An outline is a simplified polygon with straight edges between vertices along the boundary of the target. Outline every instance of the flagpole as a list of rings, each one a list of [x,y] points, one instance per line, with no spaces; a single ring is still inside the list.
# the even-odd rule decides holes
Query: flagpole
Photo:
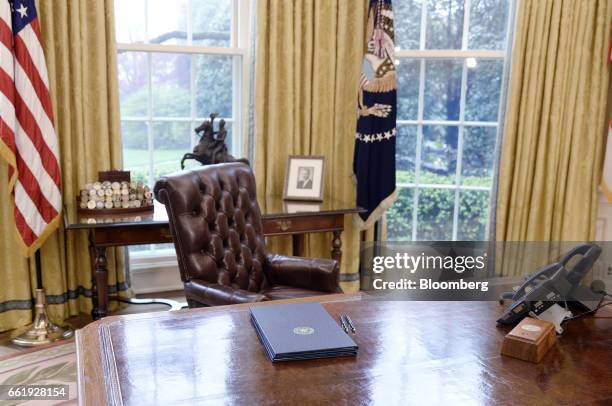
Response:
[[[42,274],[42,264],[40,250],[36,250],[35,255],[36,280],[37,284],[34,311],[35,311],[33,323],[27,329],[24,333],[15,337],[11,340],[13,344],[25,347],[32,347],[70,338],[74,335],[74,330],[69,327],[61,327],[56,325],[49,320],[46,310],[46,297],[43,285]]]
[[[42,272],[41,259],[40,250],[36,250],[35,255],[36,278],[37,280],[37,289],[44,289],[43,287],[42,276]]]

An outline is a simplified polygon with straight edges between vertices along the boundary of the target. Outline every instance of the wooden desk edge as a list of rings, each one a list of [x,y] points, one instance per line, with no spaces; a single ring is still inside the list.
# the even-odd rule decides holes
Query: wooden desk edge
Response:
[[[111,324],[134,320],[142,320],[146,319],[180,317],[188,314],[192,316],[198,313],[239,312],[254,306],[262,306],[289,303],[297,303],[317,301],[323,303],[354,301],[362,300],[362,293],[352,293],[348,294],[334,294],[294,299],[230,305],[195,309],[185,309],[174,311],[164,311],[139,314],[110,316],[93,322],[76,331],[77,381],[78,405],[110,404],[107,391],[107,372],[104,367],[103,351],[108,350],[99,345],[99,336],[104,328]],[[90,341],[87,347],[85,341]],[[104,395],[104,400],[98,397]],[[84,350],[89,347],[89,352]]]
[[[172,311],[163,310],[155,312],[121,315],[112,315],[92,322],[77,331],[83,333],[89,330],[98,329],[101,324],[109,324],[136,319],[165,318],[176,317],[180,315],[200,313],[221,312],[233,312],[240,311],[253,306],[264,306],[268,305],[292,303],[310,302],[317,301],[322,303],[363,300],[363,293],[358,292],[356,293],[341,293],[292,299],[268,301],[252,303],[248,303],[190,309],[184,309]]]
[[[93,365],[102,366],[101,349],[97,346],[84,353],[84,341],[88,337],[95,339],[95,335],[93,336],[87,335],[83,328],[76,331],[76,337],[75,341],[76,345],[77,369],[77,400],[79,405],[108,404],[105,388],[104,376],[99,374],[104,372],[93,369],[86,370],[85,365]],[[91,386],[101,388],[103,390],[86,390],[86,388]],[[101,395],[102,399],[99,398]]]

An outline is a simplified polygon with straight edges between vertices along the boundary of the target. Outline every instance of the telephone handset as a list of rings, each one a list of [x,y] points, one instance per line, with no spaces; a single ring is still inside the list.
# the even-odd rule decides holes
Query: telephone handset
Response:
[[[580,285],[580,282],[592,267],[599,257],[602,250],[597,244],[586,243],[577,246],[571,250],[558,262],[547,265],[528,277],[516,292],[503,293],[500,298],[500,304],[505,299],[511,299],[515,301],[497,321],[502,324],[515,324],[531,313],[539,315],[557,302],[571,302],[582,308],[592,308],[586,302],[599,302],[604,296],[594,292],[590,289]],[[582,257],[568,270],[567,265],[578,255]]]
[[[568,262],[577,255],[582,255],[582,257],[568,272],[567,278],[570,283],[577,285],[593,266],[601,254],[602,250],[597,244],[582,244],[569,251],[566,255],[560,262],[565,268]]]

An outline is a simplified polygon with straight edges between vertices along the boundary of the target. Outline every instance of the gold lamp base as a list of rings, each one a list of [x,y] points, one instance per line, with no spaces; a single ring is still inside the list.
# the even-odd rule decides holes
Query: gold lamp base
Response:
[[[45,294],[43,289],[37,289],[36,293],[35,316],[33,324],[22,334],[12,339],[12,343],[19,346],[30,347],[47,344],[57,341],[70,338],[74,335],[74,331],[69,327],[61,327],[54,324],[48,319],[46,312]]]

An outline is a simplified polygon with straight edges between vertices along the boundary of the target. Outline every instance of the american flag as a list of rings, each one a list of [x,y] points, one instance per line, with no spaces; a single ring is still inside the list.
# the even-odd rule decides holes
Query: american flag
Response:
[[[61,185],[58,140],[55,132],[47,71],[42,45],[40,28],[34,0],[0,0],[0,155],[8,162],[8,185],[13,201],[15,223],[26,256],[33,254],[57,227],[61,209]]]

